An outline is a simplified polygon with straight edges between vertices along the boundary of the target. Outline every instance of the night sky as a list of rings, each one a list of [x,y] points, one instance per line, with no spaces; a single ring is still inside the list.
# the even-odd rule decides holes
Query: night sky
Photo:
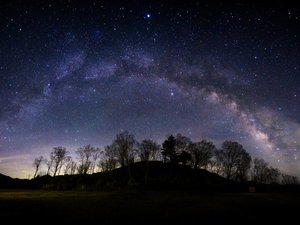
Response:
[[[160,143],[170,134],[182,133],[195,141],[206,139],[213,141],[218,148],[224,140],[232,140],[240,142],[252,156],[262,158],[282,171],[299,177],[300,165],[300,52],[299,45],[300,27],[299,8],[297,4],[285,1],[253,2],[244,1],[227,3],[223,1],[182,1],[176,4],[171,1],[133,1],[125,3],[112,1],[18,1],[0,2],[0,173],[23,178],[33,173],[32,163],[34,158],[40,155],[48,156],[54,146],[64,146],[72,153],[79,147],[89,144],[100,147],[110,144],[118,132],[127,130],[134,134],[137,140],[152,138]]]

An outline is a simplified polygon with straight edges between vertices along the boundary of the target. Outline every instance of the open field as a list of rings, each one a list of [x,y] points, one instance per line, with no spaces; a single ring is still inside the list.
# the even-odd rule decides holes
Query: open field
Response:
[[[212,194],[181,192],[89,192],[67,191],[63,192],[53,191],[34,191],[22,190],[10,191],[0,190],[0,216],[3,222],[7,219],[12,222],[19,221],[39,224],[48,223],[64,223],[73,224],[86,223],[109,224],[115,223],[138,224],[201,224],[201,222],[218,223],[231,221],[232,223],[283,222],[288,222],[298,218],[300,199],[300,194],[290,194],[284,193],[278,194],[270,193],[266,194],[256,193],[224,193]]]

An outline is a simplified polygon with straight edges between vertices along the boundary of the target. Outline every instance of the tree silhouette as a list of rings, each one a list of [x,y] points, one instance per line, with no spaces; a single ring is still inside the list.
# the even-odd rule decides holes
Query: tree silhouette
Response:
[[[42,156],[38,156],[40,157],[35,158],[33,163],[34,169],[35,167],[35,172],[33,178],[35,178],[37,176],[39,169],[41,165],[44,160],[44,157]]]
[[[184,164],[182,165],[186,165],[188,161],[192,160],[191,159],[191,154],[188,152],[184,150],[178,155],[178,162]]]
[[[224,171],[222,163],[223,159],[223,154],[220,150],[216,149],[214,151],[213,157],[209,160],[208,165],[209,171],[213,172],[219,175],[224,176],[223,170]]]
[[[258,183],[268,183],[269,177],[269,170],[270,170],[267,162],[266,162],[262,159],[254,158],[253,162],[252,175],[252,180]]]
[[[102,160],[98,163],[98,167],[102,168],[101,169],[101,171],[110,171],[116,168],[118,163],[117,156],[116,148],[114,147],[115,146],[109,145],[104,148],[104,156]]]
[[[67,152],[65,147],[57,146],[59,147],[54,147],[52,152],[50,154],[50,160],[51,164],[49,164],[53,166],[53,176],[55,176],[60,173],[59,172],[63,165],[65,159],[66,159],[68,152]]]
[[[77,166],[77,163],[74,161],[73,161],[72,157],[68,156],[65,161],[66,162],[65,165],[64,173],[65,175],[69,174],[71,175],[75,174]]]
[[[118,162],[120,163],[121,167],[128,165],[134,162],[135,153],[135,149],[136,141],[133,134],[131,134],[127,131],[120,132],[122,133],[117,134],[116,138],[113,142],[113,143],[112,147],[116,148]]]
[[[191,156],[188,150],[189,145],[193,142],[187,137],[179,133],[176,136],[175,140],[176,140],[175,146],[175,150],[177,158],[177,162],[182,164],[185,165],[191,160]]]
[[[248,172],[251,166],[251,161],[252,159],[248,152],[246,152],[246,151],[242,153],[241,159],[237,165],[236,168],[235,180],[240,181],[244,181],[248,180]]]
[[[139,146],[139,153],[141,161],[144,161],[145,163],[145,170],[144,183],[147,184],[148,179],[149,161],[151,160],[155,160],[160,148],[160,146],[155,142],[151,140],[143,140]]]
[[[250,166],[251,158],[248,162],[249,157],[249,155],[243,147],[242,145],[237,142],[231,141],[227,141],[223,142],[222,147],[218,156],[218,160],[219,160],[223,170],[224,176],[228,179],[232,179],[237,177],[238,173],[239,173],[243,174],[247,172],[243,171],[243,169],[249,168]],[[249,165],[249,167],[247,166],[247,162]],[[240,165],[243,164],[243,166]]]
[[[270,167],[268,170],[268,183],[279,183],[279,179],[280,173],[279,169],[277,168]]]
[[[160,147],[155,141],[151,140],[143,140],[139,145],[139,154],[141,161],[157,160],[157,155],[159,152]]]
[[[158,155],[165,162],[188,165],[194,169],[203,168],[209,171],[216,173],[229,179],[233,179],[237,181],[244,181],[248,179],[248,172],[253,161],[251,172],[252,180],[258,183],[278,183],[281,177],[282,184],[294,184],[298,182],[296,177],[283,174],[276,168],[271,167],[262,159],[255,158],[252,160],[248,152],[244,149],[242,145],[234,141],[224,141],[221,150],[217,150],[213,143],[205,140],[198,142],[192,142],[189,138],[177,133],[176,137],[171,135],[162,143],[161,154],[159,154],[160,145],[152,140],[145,139],[139,145],[134,136],[127,131],[124,131],[116,135],[111,145],[106,146],[103,151],[90,145],[81,147],[75,152],[77,155],[77,161],[73,161],[64,147],[54,147],[50,154],[50,158],[48,160],[41,156],[34,159],[33,165],[35,169],[33,178],[37,176],[43,162],[46,162],[47,173],[54,176],[59,175],[62,170],[64,174],[75,174],[76,169],[79,174],[95,173],[96,165],[102,171],[109,171],[113,170],[119,166],[123,167],[127,165],[129,178],[128,185],[134,180],[131,174],[131,165],[138,156],[145,166],[145,183],[147,185],[149,165],[149,161],[158,159]],[[170,170],[170,175],[175,171],[171,165]],[[104,156],[99,161],[100,156]]]
[[[171,135],[167,138],[168,139],[164,141],[162,145],[162,149],[163,161],[166,162],[176,163],[177,161],[177,155],[175,150],[176,140],[174,136],[172,135]]]
[[[262,159],[254,158],[253,161],[252,176],[252,180],[258,183],[266,183],[267,179],[267,177],[268,171],[267,173],[268,167],[268,163],[266,162]]]
[[[282,178],[282,184],[286,185],[297,184],[298,184],[298,180],[297,177],[285,174],[281,174]]]
[[[51,157],[51,153],[50,155],[50,159],[45,159],[46,167],[47,165],[47,170],[46,174],[49,175],[50,175],[50,170],[51,170],[54,158]]]
[[[77,156],[79,160],[78,169],[77,167],[79,175],[80,174],[87,174],[89,171],[92,165],[92,159],[93,155],[96,150],[95,148],[90,145],[86,145],[88,146],[80,147],[76,152]]]
[[[95,172],[96,164],[97,166],[97,161],[103,153],[100,148],[95,148],[95,150],[92,154],[92,158],[90,170],[92,174],[93,173]]]
[[[267,162],[266,162],[262,159],[256,158],[255,157],[253,161],[252,176],[252,180],[258,183],[276,183],[280,182],[278,180],[280,176],[280,172],[279,169],[275,168],[269,166]]]
[[[186,151],[187,153],[189,145],[190,144],[193,142],[189,138],[179,133],[177,135],[176,133],[175,141],[176,139],[175,150],[177,155],[180,155],[182,151]]]
[[[212,157],[213,157],[215,149],[216,149],[213,143],[205,140],[202,140],[202,141],[194,143],[190,143],[188,149],[188,150],[191,154],[192,163],[192,167],[195,169],[199,167],[206,167]]]

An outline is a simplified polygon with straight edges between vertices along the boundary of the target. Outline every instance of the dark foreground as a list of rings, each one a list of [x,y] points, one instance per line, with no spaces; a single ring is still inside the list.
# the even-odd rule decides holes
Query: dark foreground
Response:
[[[62,192],[54,191],[33,191],[23,190],[10,191],[0,190],[0,217],[2,221],[8,221],[11,223],[18,222],[34,224],[81,224],[79,223],[111,224],[213,224],[230,222],[236,224],[255,224],[263,222],[272,223],[284,222],[285,224],[299,218],[299,214],[300,194],[276,193],[226,193],[210,194],[185,192],[114,192],[90,192],[66,191]]]

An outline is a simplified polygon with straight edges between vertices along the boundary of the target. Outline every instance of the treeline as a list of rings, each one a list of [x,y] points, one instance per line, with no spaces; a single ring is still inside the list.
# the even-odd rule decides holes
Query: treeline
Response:
[[[53,176],[62,175],[85,174],[90,174],[103,171],[110,171],[120,167],[129,166],[135,162],[140,161],[146,162],[153,161],[163,161],[164,163],[188,165],[194,169],[203,169],[217,174],[231,180],[240,181],[246,181],[251,180],[258,183],[268,184],[272,183],[293,184],[297,184],[298,181],[296,177],[282,173],[279,169],[274,168],[262,159],[252,158],[242,145],[234,141],[224,141],[220,149],[217,149],[212,142],[205,140],[198,142],[193,142],[187,137],[180,134],[168,136],[166,140],[161,145],[152,140],[146,139],[139,142],[135,139],[134,135],[126,131],[124,131],[116,135],[111,145],[105,146],[103,149],[94,147],[90,145],[78,148],[75,152],[76,156],[76,161],[72,158],[66,148],[60,146],[54,147],[48,159],[43,156],[36,157],[33,164],[35,170],[33,178],[44,175],[49,175]]]

